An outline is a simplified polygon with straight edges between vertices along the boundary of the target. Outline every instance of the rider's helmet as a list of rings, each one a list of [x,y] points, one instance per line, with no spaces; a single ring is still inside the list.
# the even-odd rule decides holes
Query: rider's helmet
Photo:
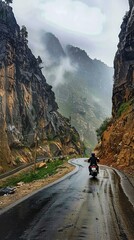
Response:
[[[95,153],[90,154],[93,156],[91,157],[95,157]]]

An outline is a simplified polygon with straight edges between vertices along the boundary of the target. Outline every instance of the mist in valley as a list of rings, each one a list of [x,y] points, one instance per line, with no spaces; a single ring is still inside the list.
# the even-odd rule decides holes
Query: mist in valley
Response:
[[[113,69],[107,66],[107,65],[96,59],[91,59],[84,50],[74,46],[68,44],[64,49],[59,40],[56,36],[51,33],[42,33],[42,43],[44,46],[43,72],[49,84],[53,86],[53,90],[59,107],[59,112],[66,117],[70,118],[72,126],[75,126],[81,136],[81,140],[85,142],[86,146],[89,148],[93,148],[96,143],[97,143],[96,130],[100,125],[106,117],[111,117],[111,112],[112,100]]]

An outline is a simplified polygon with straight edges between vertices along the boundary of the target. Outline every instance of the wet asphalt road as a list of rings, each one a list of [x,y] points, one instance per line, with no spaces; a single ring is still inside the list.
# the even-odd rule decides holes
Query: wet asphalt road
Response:
[[[126,183],[127,189],[131,196],[131,202],[124,193],[120,183],[120,178],[115,171],[102,165],[100,168],[100,173],[97,179],[93,179],[88,174],[87,163],[82,159],[78,160],[75,160],[76,164],[80,165],[78,172],[59,183],[46,189],[42,190],[29,198],[18,204],[12,208],[0,215],[0,240],[8,239],[9,240],[58,240],[98,240],[134,240],[134,211],[133,202],[134,190],[131,184]]]

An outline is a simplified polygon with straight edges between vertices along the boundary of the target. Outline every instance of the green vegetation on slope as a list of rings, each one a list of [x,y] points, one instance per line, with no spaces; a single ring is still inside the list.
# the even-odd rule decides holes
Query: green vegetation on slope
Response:
[[[117,117],[120,117],[122,114],[123,113],[129,108],[132,103],[133,101],[134,103],[134,99],[131,100],[127,102],[122,103],[119,108],[117,113]]]
[[[98,140],[100,140],[102,136],[104,131],[107,129],[110,124],[111,120],[111,118],[106,118],[101,125],[96,131]]]
[[[31,171],[27,173],[20,173],[19,175],[11,177],[12,178],[7,179],[7,181],[3,184],[0,185],[0,187],[11,186],[15,186],[18,182],[22,182],[26,183],[33,182],[31,181],[42,179],[47,177],[56,173],[56,170],[66,161],[60,160],[54,160],[53,162],[47,163],[47,167],[46,168],[44,167],[39,169],[38,167],[35,172],[33,171]]]

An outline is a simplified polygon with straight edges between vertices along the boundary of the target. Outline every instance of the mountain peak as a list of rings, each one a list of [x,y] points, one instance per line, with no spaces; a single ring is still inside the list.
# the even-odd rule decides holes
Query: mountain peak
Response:
[[[55,35],[49,32],[46,32],[44,35],[43,33],[42,40],[45,45],[45,47],[47,51],[48,52],[50,57],[51,57],[53,61],[56,60],[54,61],[58,61],[62,58],[65,57],[65,53],[59,40]]]
[[[80,62],[81,60],[86,62],[88,61],[92,62],[92,59],[87,55],[86,51],[81,49],[78,47],[76,47],[72,45],[67,45],[66,48],[66,52],[69,57],[74,60],[77,59],[77,63],[79,59]]]

